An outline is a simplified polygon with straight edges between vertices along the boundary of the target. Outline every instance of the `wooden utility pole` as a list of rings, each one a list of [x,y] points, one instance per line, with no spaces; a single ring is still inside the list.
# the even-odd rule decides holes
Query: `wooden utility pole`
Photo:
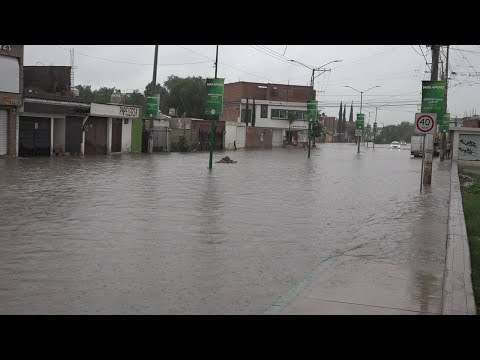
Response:
[[[449,57],[449,45],[447,45],[446,62],[444,78],[445,82],[445,106],[444,113],[446,114],[448,110],[447,102],[448,86],[448,79]],[[441,146],[440,157],[440,161],[444,161],[446,146],[446,128],[443,132],[442,130],[441,139]],[[443,123],[443,118],[442,121]]]
[[[156,85],[157,71],[158,49],[158,45],[155,45],[154,61],[153,72],[153,77],[152,81],[153,89],[153,95],[156,96]],[[152,117],[151,119],[149,119],[150,127],[149,125],[150,130],[149,134],[148,141],[147,149],[148,153],[153,153],[154,140],[153,139],[154,120]]]
[[[423,185],[430,185],[432,180],[432,169],[433,155],[434,147],[433,134],[425,135],[424,156]],[[432,54],[431,75],[431,81],[438,81],[438,68],[440,49],[440,45],[431,45]],[[438,123],[441,119],[437,119]]]

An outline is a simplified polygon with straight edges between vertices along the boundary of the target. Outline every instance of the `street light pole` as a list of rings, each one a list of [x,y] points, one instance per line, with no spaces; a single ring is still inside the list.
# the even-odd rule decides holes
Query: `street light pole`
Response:
[[[303,63],[296,60],[290,59],[289,60],[290,62],[294,62],[299,64],[312,71],[311,79],[310,81],[310,85],[313,91],[314,89],[315,72],[323,70],[322,74],[323,73],[327,71],[330,71],[330,69],[322,69],[322,68],[331,63],[337,62],[341,62],[343,60],[337,60],[331,61],[317,68],[309,66]],[[308,148],[308,158],[310,158],[311,148],[312,126],[312,122],[309,117],[308,122],[307,138]]]
[[[363,93],[364,93],[374,88],[381,87],[379,86],[374,86],[366,90],[362,91],[356,89],[350,86],[343,86],[349,88],[359,93],[360,93],[361,97],[360,112],[360,114],[362,114],[363,98]],[[360,153],[360,146],[361,136],[359,136],[358,139],[358,146],[357,153]]]
[[[374,150],[375,146],[376,133],[377,127],[377,107],[375,107],[376,111],[375,112],[374,132],[373,147]]]
[[[213,157],[214,145],[216,127],[215,116],[217,115],[211,115],[211,125],[210,146],[209,167],[210,171],[212,168]],[[216,45],[216,50],[215,71],[215,80],[217,77],[218,57],[218,45]]]

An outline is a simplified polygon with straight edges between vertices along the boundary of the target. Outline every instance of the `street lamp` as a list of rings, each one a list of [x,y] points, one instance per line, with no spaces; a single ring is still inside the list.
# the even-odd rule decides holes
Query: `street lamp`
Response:
[[[374,88],[377,88],[381,86],[374,86],[366,90],[362,91],[356,89],[350,86],[343,86],[349,88],[356,91],[356,92],[360,93],[361,97],[360,114],[362,113],[363,96],[363,92],[364,93]]]
[[[313,91],[314,87],[315,71],[319,71],[322,70],[322,68],[331,63],[337,62],[341,62],[343,60],[334,60],[327,63],[319,67],[314,68],[316,67],[309,66],[303,63],[296,60],[290,59],[289,60],[290,62],[294,62],[299,64],[306,68],[311,70],[312,72],[310,84],[311,85]],[[308,125],[308,154],[308,158],[310,158],[310,146],[312,130],[312,121],[309,120]],[[330,69],[323,69],[322,73],[327,72],[325,71],[330,71]],[[318,108],[317,106],[316,112],[317,114],[318,112]],[[308,111],[310,111],[310,109],[308,109],[308,103],[307,106]],[[315,117],[316,119],[316,114]]]
[[[360,114],[362,114],[363,97],[363,93],[364,93],[374,88],[377,88],[381,86],[374,86],[370,88],[363,91],[358,90],[350,86],[343,86],[349,88],[359,93],[360,93],[361,97]],[[357,144],[358,142],[358,148],[357,153],[360,153],[360,144],[361,136],[359,136],[358,139]]]

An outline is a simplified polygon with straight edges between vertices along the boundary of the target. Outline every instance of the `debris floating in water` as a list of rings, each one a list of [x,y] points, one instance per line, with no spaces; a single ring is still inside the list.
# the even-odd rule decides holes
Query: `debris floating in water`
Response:
[[[234,161],[232,160],[227,156],[221,159],[222,160],[215,162],[218,163],[237,163],[237,161]]]

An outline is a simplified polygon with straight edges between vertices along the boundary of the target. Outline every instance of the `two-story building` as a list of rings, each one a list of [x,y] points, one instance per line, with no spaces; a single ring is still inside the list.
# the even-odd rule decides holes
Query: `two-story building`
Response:
[[[230,125],[234,123],[246,123],[246,140],[245,147],[263,147],[282,146],[284,138],[290,143],[301,143],[306,141],[308,125],[307,116],[307,101],[315,99],[315,92],[311,86],[304,86],[283,84],[243,82],[227,83],[224,88],[224,108],[220,120],[226,121]],[[225,143],[225,149],[232,148],[232,144]],[[226,139],[236,138],[226,133]],[[227,126],[227,131],[232,127]],[[254,131],[254,127],[259,129]]]
[[[23,104],[23,67],[24,45],[0,45],[0,156],[5,155],[16,155],[17,114],[18,110]]]

